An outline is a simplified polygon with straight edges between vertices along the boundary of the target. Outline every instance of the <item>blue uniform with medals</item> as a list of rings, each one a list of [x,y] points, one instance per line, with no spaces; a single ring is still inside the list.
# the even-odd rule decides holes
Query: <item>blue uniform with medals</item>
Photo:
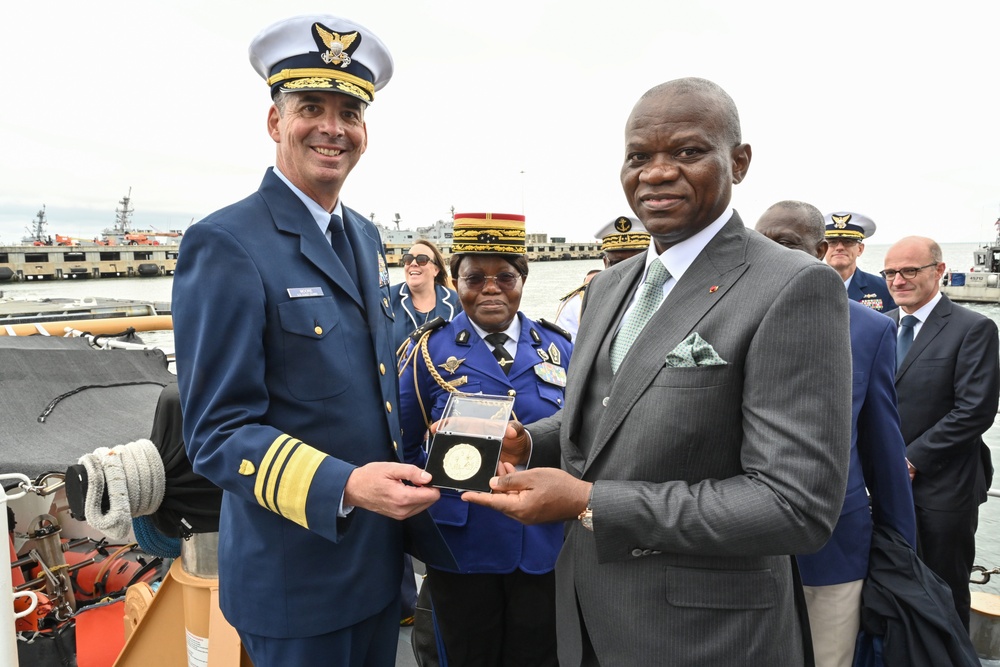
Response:
[[[572,345],[564,336],[531,320],[519,312],[521,331],[516,354],[509,375],[505,375],[489,347],[477,333],[464,312],[427,336],[427,350],[437,372],[445,383],[465,394],[514,395],[514,413],[518,422],[530,423],[553,414],[563,407],[566,368],[570,360]],[[518,568],[529,574],[540,574],[552,571],[563,540],[563,523],[526,526],[493,510],[463,502],[458,492],[442,489],[442,498],[429,509],[458,562],[460,573],[509,573]],[[432,423],[440,417],[450,392],[439,385],[429,372],[419,349],[403,370],[400,379],[400,397],[403,456],[405,462],[423,466],[426,459],[423,443],[427,427],[420,403],[429,411],[427,417]]]
[[[896,304],[892,298],[885,281],[881,276],[865,272],[857,268],[847,288],[848,298],[878,312],[884,313],[896,308]]]

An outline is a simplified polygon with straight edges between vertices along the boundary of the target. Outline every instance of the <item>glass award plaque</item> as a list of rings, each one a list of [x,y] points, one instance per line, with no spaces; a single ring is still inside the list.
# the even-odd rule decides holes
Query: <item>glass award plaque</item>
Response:
[[[502,447],[502,442],[513,407],[514,397],[452,393],[449,397],[436,432],[432,439],[425,468],[433,477],[431,486],[466,491],[491,492],[488,481],[495,475]]]

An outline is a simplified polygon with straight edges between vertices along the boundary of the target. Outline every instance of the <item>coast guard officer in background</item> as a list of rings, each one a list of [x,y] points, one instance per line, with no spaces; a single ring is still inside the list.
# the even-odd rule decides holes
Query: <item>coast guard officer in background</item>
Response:
[[[839,273],[848,291],[848,298],[879,312],[885,312],[894,309],[896,305],[884,281],[879,276],[865,272],[857,267],[857,260],[864,252],[864,239],[874,235],[876,228],[875,223],[867,216],[847,211],[828,213],[825,217],[826,229],[826,239],[829,244],[825,261]]]
[[[273,102],[267,114],[267,129],[276,146],[276,167],[267,170],[257,193],[210,215],[187,231],[174,282],[173,300],[179,386],[184,416],[184,439],[195,470],[223,488],[219,552],[220,603],[256,667],[299,665],[392,666],[397,647],[404,519],[423,511],[440,497],[424,470],[398,462],[394,449],[400,437],[388,275],[379,237],[372,223],[341,202],[341,187],[367,146],[365,109],[392,74],[393,64],[386,46],[365,27],[333,15],[293,17],[265,28],[250,44],[250,61],[269,86]]]

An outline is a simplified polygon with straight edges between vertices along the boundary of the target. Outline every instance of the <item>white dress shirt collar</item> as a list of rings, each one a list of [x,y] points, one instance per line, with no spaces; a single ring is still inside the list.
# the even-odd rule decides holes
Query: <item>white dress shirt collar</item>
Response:
[[[655,241],[651,241],[647,253],[643,278],[652,262],[659,259],[670,272],[671,279],[666,282],[671,286],[682,277],[684,273],[708,244],[729,220],[735,211],[731,206],[725,210],[721,216],[696,234],[672,246],[662,253],[658,254],[655,245]]]
[[[337,214],[344,220],[342,202],[338,199],[332,212],[328,212],[314,200],[299,189],[275,166],[273,171],[291,190],[302,202],[306,206],[310,213],[314,218],[322,233],[327,236],[329,241],[328,228],[332,214]]]
[[[917,318],[918,322],[914,326],[914,339],[922,326],[938,303],[942,299],[942,295],[939,291],[932,299],[912,313],[908,313]],[[900,308],[900,320],[908,314]]]
[[[508,340],[504,343],[504,347],[510,354],[512,358],[516,357],[517,344],[520,336],[521,328],[520,316],[518,312],[513,319],[510,325],[502,332],[508,335]],[[473,328],[483,341],[492,351],[493,346],[485,340],[485,337],[490,334],[480,327],[470,318],[469,321]]]

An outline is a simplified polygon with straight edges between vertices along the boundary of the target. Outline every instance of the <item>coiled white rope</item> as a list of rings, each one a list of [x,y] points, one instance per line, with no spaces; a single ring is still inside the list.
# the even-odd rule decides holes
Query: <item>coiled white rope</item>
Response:
[[[159,508],[165,492],[165,473],[162,460],[155,445],[147,438],[110,448],[102,447],[81,457],[78,462],[86,468],[88,475],[88,485],[85,507],[86,520],[92,526],[114,539],[126,539],[132,527],[131,517],[151,514]],[[106,487],[108,491],[109,507],[108,512],[102,512],[101,501]]]

